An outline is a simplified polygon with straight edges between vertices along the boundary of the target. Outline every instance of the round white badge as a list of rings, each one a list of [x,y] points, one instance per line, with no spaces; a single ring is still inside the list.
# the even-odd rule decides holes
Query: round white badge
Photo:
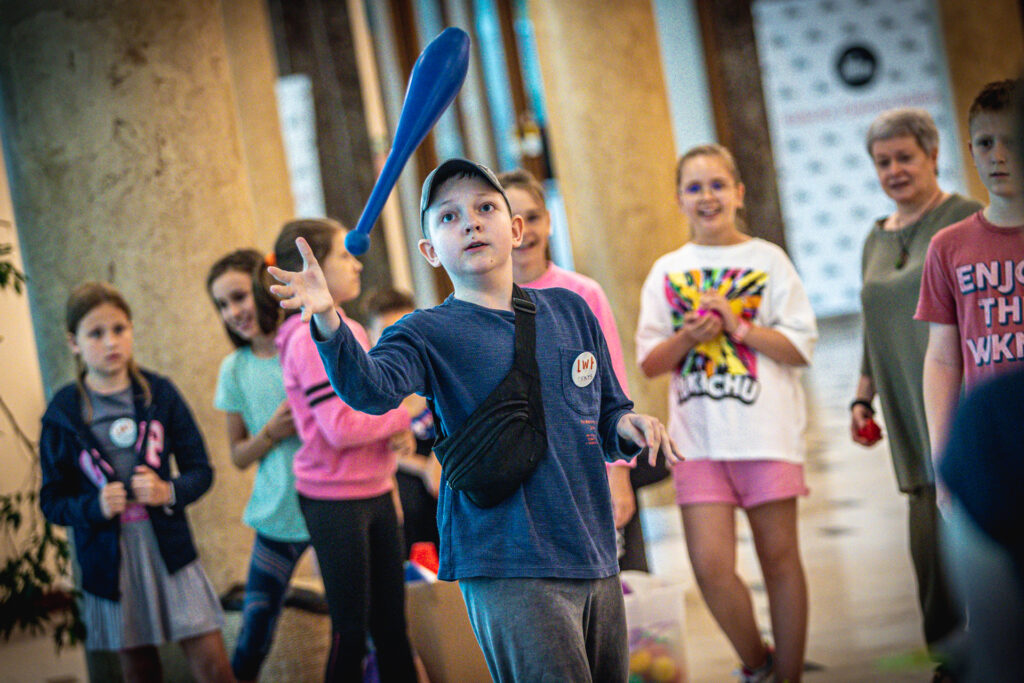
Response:
[[[126,448],[134,445],[137,435],[137,429],[136,422],[132,419],[127,417],[123,417],[116,420],[110,425],[109,434],[112,443],[116,446],[122,448]]]
[[[589,352],[583,352],[573,361],[572,374],[572,378],[577,387],[587,387],[593,380],[596,375],[597,369],[597,362],[595,356]]]

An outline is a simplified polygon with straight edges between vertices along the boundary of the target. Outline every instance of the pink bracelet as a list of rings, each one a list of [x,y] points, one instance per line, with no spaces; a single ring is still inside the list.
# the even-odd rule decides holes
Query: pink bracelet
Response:
[[[729,335],[730,339],[736,343],[742,343],[752,327],[750,323],[745,319],[741,318],[733,332]]]

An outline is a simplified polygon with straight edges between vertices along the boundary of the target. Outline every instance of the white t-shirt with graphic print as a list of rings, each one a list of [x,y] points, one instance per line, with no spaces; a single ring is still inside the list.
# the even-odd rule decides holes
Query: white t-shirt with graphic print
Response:
[[[687,459],[742,460],[776,460],[801,463],[805,454],[804,435],[807,419],[800,368],[779,363],[722,334],[693,348],[670,377],[669,432]],[[796,269],[780,247],[756,237],[738,244],[726,246],[705,246],[689,243],[657,260],[643,285],[636,341],[638,363],[681,326],[684,313],[697,307],[702,292],[716,290],[729,300],[734,312],[756,325],[774,329],[784,334],[809,362],[817,337],[816,319]]]

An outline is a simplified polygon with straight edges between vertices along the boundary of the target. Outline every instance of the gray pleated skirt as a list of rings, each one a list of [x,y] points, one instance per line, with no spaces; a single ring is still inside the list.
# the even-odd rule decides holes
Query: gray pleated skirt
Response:
[[[85,646],[87,650],[119,650],[178,641],[221,629],[225,621],[218,598],[198,559],[173,574],[168,574],[149,519],[144,517],[121,525],[120,601],[113,601],[83,592],[82,615],[87,631]]]

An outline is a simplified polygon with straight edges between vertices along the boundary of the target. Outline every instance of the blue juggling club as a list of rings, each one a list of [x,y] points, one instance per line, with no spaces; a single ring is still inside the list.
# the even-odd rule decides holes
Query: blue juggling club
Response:
[[[462,29],[448,27],[432,40],[422,52],[413,67],[394,137],[393,145],[356,226],[345,238],[346,249],[353,255],[364,254],[369,246],[369,233],[376,222],[401,172],[412,154],[459,92],[468,70],[470,38]]]

